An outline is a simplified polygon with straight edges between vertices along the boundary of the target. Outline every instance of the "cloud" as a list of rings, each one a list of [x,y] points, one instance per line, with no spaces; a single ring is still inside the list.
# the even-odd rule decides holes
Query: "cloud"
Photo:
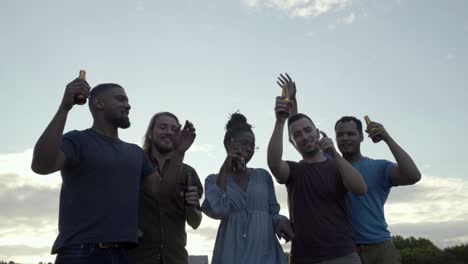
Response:
[[[330,32],[332,32],[336,29],[337,25],[336,23],[332,23],[327,26],[327,27]]]
[[[348,24],[348,25],[353,23],[355,21],[356,17],[355,13],[352,13],[342,19],[343,23]]]
[[[451,60],[455,57],[454,56],[453,54],[449,52],[450,53],[448,53],[443,57],[447,60]]]
[[[0,256],[3,256],[3,260],[8,260],[12,259],[16,256],[20,255],[25,256],[31,256],[35,257],[40,254],[44,254],[44,252],[50,252],[50,248],[48,247],[31,247],[27,245],[15,245],[11,246],[0,246]]]
[[[340,25],[350,25],[355,21],[357,16],[355,16],[357,15],[353,12],[348,15],[340,18],[339,18],[334,22],[327,25],[327,29],[331,32],[335,31],[336,28]]]
[[[310,31],[311,32],[307,32],[305,35],[308,37],[314,37],[318,34],[316,32]]]
[[[449,221],[459,221],[468,220],[468,194],[466,191],[468,188],[468,181],[457,178],[446,178],[423,175],[422,180],[415,185],[392,188],[386,207],[386,212],[387,222],[392,224],[405,223],[442,222]]]
[[[275,9],[282,12],[286,13],[289,17],[315,17],[329,12],[342,10],[350,6],[352,1],[350,0],[244,0],[244,2],[248,7],[253,8],[268,8]]]
[[[145,7],[143,1],[137,1],[135,10],[139,12],[141,12],[145,11]]]
[[[2,208],[2,216],[4,218],[0,220],[2,226],[16,217],[22,217],[13,221],[17,221],[31,223],[44,219],[49,218],[51,214],[55,215],[58,207],[58,203],[59,189],[54,187],[50,188],[41,186],[23,184],[19,186],[9,187],[8,182],[16,182],[20,181],[20,177],[15,174],[0,174],[0,208]]]
[[[38,260],[44,260],[51,261],[50,256],[50,247],[57,234],[58,197],[59,193],[58,188],[50,188],[39,185],[34,185],[26,184],[9,186],[9,183],[22,181],[20,176],[15,174],[0,174],[0,208],[2,208],[2,218],[0,218],[0,259],[9,260],[13,260],[21,262],[32,262],[37,263]],[[41,259],[36,258],[41,255]]]
[[[189,148],[188,152],[197,152],[208,153],[212,153],[216,150],[216,146],[212,144],[204,144],[198,145],[200,144],[194,144]]]
[[[32,172],[31,168],[31,164],[33,149],[28,149],[24,151],[17,153],[12,153],[0,154],[0,174],[15,174],[19,176],[15,180],[7,179],[3,183],[9,187],[20,186],[25,184],[34,186],[53,187],[59,187],[61,183],[61,177],[59,173],[55,173],[47,175],[39,175]]]

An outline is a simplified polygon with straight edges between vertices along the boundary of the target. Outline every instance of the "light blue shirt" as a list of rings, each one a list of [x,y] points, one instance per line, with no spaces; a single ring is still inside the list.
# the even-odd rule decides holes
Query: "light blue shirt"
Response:
[[[208,176],[205,181],[205,192],[206,198],[202,205],[203,212],[207,215],[212,218],[221,220],[216,239],[212,260],[212,264],[257,264],[261,263],[276,264],[286,264],[286,258],[282,249],[275,235],[274,227],[274,223],[283,216],[279,215],[280,208],[275,195],[272,178],[268,171],[261,169],[251,169],[249,176],[249,180],[246,193],[234,182],[233,177],[227,176],[226,192],[222,191],[217,184],[218,174],[213,174]]]
[[[353,237],[356,244],[370,244],[383,242],[391,239],[391,235],[387,228],[388,226],[385,220],[384,205],[390,192],[391,184],[390,173],[390,169],[397,165],[387,160],[375,160],[366,157],[356,162],[351,165],[358,170],[362,175],[367,185],[368,192],[360,197],[348,192],[347,197],[347,204],[349,219],[353,229]]]

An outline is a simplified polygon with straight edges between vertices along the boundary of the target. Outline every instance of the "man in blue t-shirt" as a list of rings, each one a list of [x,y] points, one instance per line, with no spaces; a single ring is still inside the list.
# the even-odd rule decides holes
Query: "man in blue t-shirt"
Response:
[[[390,233],[387,228],[384,212],[384,206],[392,186],[411,185],[421,180],[421,174],[410,156],[398,145],[381,124],[372,122],[368,125],[366,131],[375,143],[382,141],[386,143],[396,160],[396,164],[386,160],[375,160],[361,155],[360,145],[364,138],[361,121],[355,117],[345,116],[338,120],[335,125],[336,141],[339,149],[345,159],[353,165],[363,176],[367,184],[368,190],[364,196],[357,196],[348,192],[347,203],[350,221],[353,228],[354,239],[359,248],[360,257],[363,264],[390,264],[401,263],[399,253],[392,243]]]
[[[161,177],[153,167],[140,147],[120,140],[118,136],[118,128],[126,128],[130,127],[129,114],[130,106],[124,89],[118,84],[101,84],[92,89],[85,80],[77,78],[67,85],[61,104],[57,112],[35,145],[31,169],[38,174],[49,174],[60,170],[63,181],[60,194],[59,223],[59,233],[51,252],[57,255],[56,264],[69,263],[107,263],[128,264],[127,249],[137,245],[137,231],[138,197],[140,185],[154,198],[155,203],[167,200],[176,190],[177,177]],[[93,117],[93,124],[91,128],[81,131],[72,131],[62,135],[69,111],[77,102],[79,96],[89,99],[89,108]],[[183,155],[193,142],[195,136],[194,129],[191,125],[185,127],[176,138],[175,158],[166,171],[168,175],[175,175],[181,167]]]

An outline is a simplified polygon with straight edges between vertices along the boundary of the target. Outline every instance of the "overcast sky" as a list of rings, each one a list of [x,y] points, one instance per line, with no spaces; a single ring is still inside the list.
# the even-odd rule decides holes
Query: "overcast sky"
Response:
[[[172,111],[182,120],[190,119],[197,128],[197,138],[185,160],[196,169],[202,180],[211,173],[218,171],[225,156],[222,141],[228,114],[240,110],[253,125],[259,148],[249,166],[266,168],[266,148],[274,123],[274,98],[281,92],[274,81],[278,74],[286,71],[297,81],[299,110],[310,115],[319,127],[332,136],[335,121],[345,114],[361,118],[367,114],[374,120],[383,123],[391,135],[413,158],[423,173],[423,179],[416,186],[395,188],[386,206],[387,221],[393,234],[425,237],[444,247],[468,241],[468,176],[465,169],[467,142],[463,139],[468,128],[466,120],[468,87],[468,2],[460,0],[216,0],[128,1],[42,1],[0,0],[0,83],[4,112],[0,146],[0,259],[34,263],[54,260],[49,252],[57,232],[57,218],[60,178],[58,174],[39,176],[30,171],[32,147],[58,108],[66,84],[76,77],[80,69],[85,69],[91,86],[108,81],[119,83],[126,89],[132,108],[130,115],[132,126],[119,134],[123,140],[140,144],[149,119],[157,111]],[[200,230],[189,232],[189,254],[211,254],[219,222],[204,217]],[[65,130],[90,128],[91,118],[87,107],[76,107],[70,113]],[[394,160],[386,145],[365,140],[362,149],[366,156]],[[283,213],[287,215],[285,186],[276,185],[277,194]],[[285,159],[296,160],[301,158],[291,146],[286,146]]]

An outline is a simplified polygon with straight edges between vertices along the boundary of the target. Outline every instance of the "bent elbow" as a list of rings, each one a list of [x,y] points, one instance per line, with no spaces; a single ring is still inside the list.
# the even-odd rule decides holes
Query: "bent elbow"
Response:
[[[201,220],[200,222],[193,224],[190,225],[193,230],[197,230],[201,223]]]
[[[45,168],[40,166],[40,165],[33,161],[31,165],[31,170],[35,173],[41,175],[46,175],[50,173],[49,170],[45,169]]]
[[[276,181],[280,184],[285,184],[289,181],[288,180],[286,177],[280,178],[282,177],[277,177],[275,176]]]
[[[267,162],[267,164],[271,171],[277,170],[277,169],[279,162],[276,162],[270,159],[268,159]]]
[[[229,215],[228,210],[225,210],[221,208],[218,208],[214,209],[213,207],[212,211],[212,215],[214,219],[222,219],[228,216]]]
[[[361,196],[366,194],[367,192],[367,185],[365,184],[361,186],[360,186],[353,191],[353,195],[354,194],[358,196]]]
[[[411,184],[415,184],[421,180],[422,176],[420,172],[417,172],[411,179]]]

